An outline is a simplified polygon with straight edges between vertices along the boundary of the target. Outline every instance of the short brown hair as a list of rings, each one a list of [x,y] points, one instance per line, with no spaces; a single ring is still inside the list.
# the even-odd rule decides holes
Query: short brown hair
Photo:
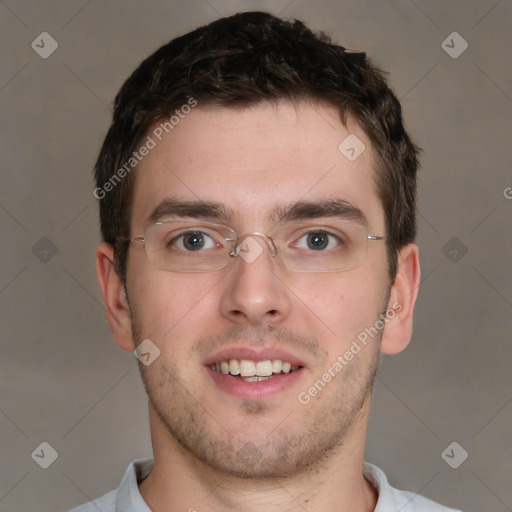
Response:
[[[348,51],[343,47],[335,44],[323,33],[315,34],[300,21],[286,21],[264,12],[245,12],[217,20],[171,41],[144,60],[123,85],[116,97],[113,119],[95,165],[96,191],[100,190],[100,220],[103,239],[114,246],[117,269],[121,279],[125,282],[128,245],[118,240],[130,237],[130,223],[135,176],[134,172],[119,173],[154,124],[169,117],[192,98],[200,104],[227,107],[242,107],[264,102],[311,100],[331,104],[339,109],[342,122],[346,123],[347,116],[353,116],[369,138],[375,151],[379,166],[376,176],[378,194],[385,212],[389,274],[392,281],[397,270],[397,255],[400,248],[414,240],[416,233],[416,180],[418,148],[413,144],[403,126],[400,103],[388,86],[382,72],[370,63],[365,53]],[[104,184],[112,183],[106,194]]]

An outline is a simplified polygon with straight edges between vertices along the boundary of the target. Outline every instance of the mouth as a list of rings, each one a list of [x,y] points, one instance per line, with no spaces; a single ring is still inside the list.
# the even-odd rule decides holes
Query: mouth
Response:
[[[279,359],[269,359],[257,361],[246,359],[230,359],[210,364],[209,367],[211,370],[224,375],[229,375],[239,380],[246,382],[260,382],[270,380],[278,376],[292,373],[303,368],[299,365],[294,365],[290,362]]]
[[[268,348],[257,350],[247,347],[237,347],[219,352],[203,363],[206,371],[216,388],[238,399],[263,401],[276,398],[285,392],[289,393],[293,388],[298,386],[307,372],[305,363],[292,354],[277,348]]]

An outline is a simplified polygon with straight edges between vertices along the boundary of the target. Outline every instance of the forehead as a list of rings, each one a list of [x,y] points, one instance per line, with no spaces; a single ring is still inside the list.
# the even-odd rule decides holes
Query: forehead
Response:
[[[296,104],[282,102],[275,105],[264,103],[246,108],[196,107],[167,127],[168,132],[151,129],[149,135],[155,145],[142,160],[137,170],[132,213],[132,231],[143,230],[156,206],[169,198],[182,201],[208,201],[224,204],[237,223],[264,228],[276,208],[284,208],[298,201],[344,200],[361,209],[374,227],[382,227],[384,223],[382,209],[376,193],[375,174],[375,158],[368,138],[355,121],[349,119],[345,127],[341,121],[338,109],[329,105],[319,105],[303,102]]]

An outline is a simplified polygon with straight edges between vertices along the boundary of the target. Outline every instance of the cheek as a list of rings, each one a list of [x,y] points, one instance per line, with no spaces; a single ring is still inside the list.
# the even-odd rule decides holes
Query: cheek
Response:
[[[330,340],[331,347],[326,347],[328,351],[337,350],[347,345],[361,332],[375,323],[384,305],[386,295],[384,286],[374,286],[380,281],[370,274],[358,273],[347,273],[343,275],[329,275],[324,283],[317,282],[315,286],[302,285],[298,287],[294,287],[294,291],[300,299],[297,303],[302,311],[297,311],[298,315],[306,321],[311,332],[326,342]]]
[[[216,293],[215,286],[217,281],[205,274],[200,275],[186,274],[182,275],[158,271],[142,272],[134,279],[129,291],[131,296],[130,303],[138,325],[141,336],[158,339],[167,340],[183,336],[183,332],[197,331],[202,323],[208,322],[207,316],[212,316],[214,310],[211,302]],[[200,323],[197,319],[202,319]]]

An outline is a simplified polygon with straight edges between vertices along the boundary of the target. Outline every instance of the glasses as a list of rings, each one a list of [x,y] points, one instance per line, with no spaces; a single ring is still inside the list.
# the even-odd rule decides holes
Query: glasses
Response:
[[[363,263],[367,252],[368,242],[383,241],[386,237],[371,235],[367,229],[359,223],[348,221],[333,221],[326,225],[309,224],[304,222],[288,224],[278,229],[271,235],[258,232],[247,233],[239,237],[233,229],[225,225],[193,221],[164,220],[148,226],[141,237],[136,237],[120,240],[142,243],[149,261],[158,269],[175,272],[208,272],[222,269],[234,262],[239,255],[248,263],[255,261],[263,252],[266,244],[272,257],[277,259],[284,268],[297,272],[336,272],[354,269]]]

